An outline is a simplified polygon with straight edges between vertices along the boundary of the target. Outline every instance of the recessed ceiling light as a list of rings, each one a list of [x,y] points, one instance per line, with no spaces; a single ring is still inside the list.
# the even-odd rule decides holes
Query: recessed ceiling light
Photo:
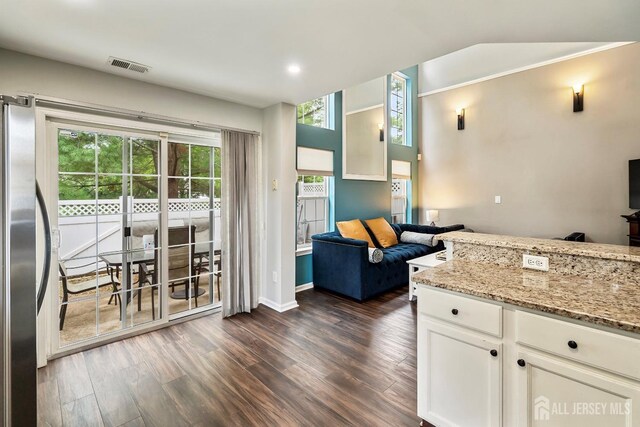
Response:
[[[287,71],[291,74],[296,74],[300,73],[301,69],[299,65],[295,64],[292,64],[288,66]]]

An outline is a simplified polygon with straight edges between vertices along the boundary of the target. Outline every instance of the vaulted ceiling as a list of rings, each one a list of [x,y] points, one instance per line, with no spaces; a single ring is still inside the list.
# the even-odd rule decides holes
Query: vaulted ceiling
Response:
[[[194,0],[168,1],[144,0],[0,0],[0,46],[6,48],[141,80],[260,107],[279,102],[297,103],[327,93],[479,43],[520,42],[603,42],[640,40],[640,1],[634,0],[326,0]],[[150,72],[141,75],[107,65],[110,55],[151,66]],[[302,70],[294,76],[286,70],[293,63]]]

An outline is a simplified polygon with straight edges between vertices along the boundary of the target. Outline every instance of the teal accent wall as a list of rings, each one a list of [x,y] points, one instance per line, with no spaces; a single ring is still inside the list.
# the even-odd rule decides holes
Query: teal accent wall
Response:
[[[311,255],[306,255],[302,256],[296,256],[296,286],[309,283],[313,281],[312,272],[312,259]]]
[[[412,163],[412,189],[411,194],[412,218],[415,223],[419,222],[418,209],[418,166],[417,162],[418,146],[418,125],[417,96],[418,66],[399,71],[409,78],[408,93],[409,110],[412,116],[412,125],[407,134],[412,146],[403,146],[388,144],[388,176],[387,181],[368,181],[346,180],[342,179],[342,92],[335,93],[335,125],[333,130],[298,124],[296,130],[296,145],[305,147],[329,150],[334,151],[334,207],[333,212],[335,221],[376,218],[381,216],[390,221],[391,217],[391,160],[398,160],[408,161]],[[305,255],[296,257],[296,285],[312,282],[312,270],[311,255]],[[391,87],[388,80],[387,88]]]

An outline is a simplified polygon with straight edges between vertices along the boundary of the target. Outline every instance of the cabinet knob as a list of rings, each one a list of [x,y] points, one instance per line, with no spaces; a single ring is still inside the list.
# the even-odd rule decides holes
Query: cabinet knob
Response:
[[[451,313],[454,315],[458,315],[459,312],[457,308],[456,310],[455,308],[451,310]]]
[[[525,360],[523,359],[519,359],[518,358],[517,363],[520,367],[524,367],[526,364]]]
[[[577,349],[578,345],[575,341],[571,340],[569,341],[568,342],[568,346],[572,349]]]
[[[496,357],[498,354],[497,350],[494,349],[490,350],[490,352],[491,356]]]

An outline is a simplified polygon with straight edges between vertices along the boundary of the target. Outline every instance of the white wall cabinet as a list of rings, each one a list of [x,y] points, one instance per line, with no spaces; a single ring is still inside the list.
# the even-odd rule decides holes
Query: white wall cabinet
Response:
[[[418,416],[439,427],[460,426],[576,427],[609,426],[640,426],[640,384],[637,367],[640,359],[640,339],[594,328],[589,326],[503,306],[499,304],[420,285],[418,304]]]

